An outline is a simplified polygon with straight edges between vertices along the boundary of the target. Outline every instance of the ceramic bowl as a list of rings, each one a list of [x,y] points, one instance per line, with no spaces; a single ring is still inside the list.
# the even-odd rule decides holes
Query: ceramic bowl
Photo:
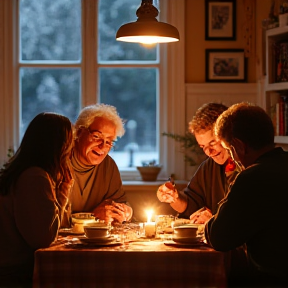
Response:
[[[83,226],[85,234],[87,238],[102,238],[107,237],[110,235],[110,231],[109,226],[104,223],[94,223],[92,224],[88,224]]]
[[[72,214],[71,220],[72,218],[72,224],[86,224],[95,222],[95,218],[94,214],[90,213],[82,212],[80,213],[76,213]]]
[[[71,215],[72,225],[72,231],[75,233],[84,233],[84,230],[83,225],[91,223],[95,223],[95,219],[94,214],[82,212],[83,213],[75,213]]]
[[[181,238],[196,238],[198,235],[198,225],[196,224],[188,224],[186,225],[185,225],[174,227],[174,237]]]

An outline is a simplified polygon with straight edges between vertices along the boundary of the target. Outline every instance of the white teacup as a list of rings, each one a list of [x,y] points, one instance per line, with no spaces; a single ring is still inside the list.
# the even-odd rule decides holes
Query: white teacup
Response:
[[[110,235],[110,231],[109,226],[108,226],[104,223],[91,223],[83,226],[85,234],[87,238],[100,238],[109,237]]]
[[[174,227],[174,237],[181,238],[196,238],[198,235],[198,225],[193,224],[187,225],[189,224],[185,225]]]

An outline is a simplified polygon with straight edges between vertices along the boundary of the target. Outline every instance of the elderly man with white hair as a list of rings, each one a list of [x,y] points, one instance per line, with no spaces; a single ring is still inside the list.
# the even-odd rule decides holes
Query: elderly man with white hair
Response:
[[[123,136],[125,132],[123,122],[117,112],[116,108],[110,105],[102,104],[97,104],[86,107],[81,111],[75,124],[75,141],[71,161],[74,172],[75,183],[70,197],[71,209],[73,213],[78,212],[93,212],[96,218],[110,222],[120,222],[128,221],[132,218],[133,210],[126,201],[126,197],[123,188],[119,170],[114,160],[108,154],[117,138]]]

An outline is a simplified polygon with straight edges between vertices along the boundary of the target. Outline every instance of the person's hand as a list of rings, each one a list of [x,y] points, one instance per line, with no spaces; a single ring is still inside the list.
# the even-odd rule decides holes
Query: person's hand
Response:
[[[173,203],[178,199],[179,195],[177,190],[170,182],[166,182],[166,183],[160,186],[157,191],[157,196],[159,200],[159,201],[167,203]]]
[[[131,207],[123,203],[117,203],[113,201],[109,200],[107,200],[102,203],[96,208],[95,208],[93,212],[96,218],[100,218],[98,219],[103,220],[107,223],[110,223],[114,221],[121,223],[125,221],[129,221],[131,219],[133,211]]]
[[[113,201],[112,201],[111,205],[107,205],[105,206],[106,212],[106,218],[107,218],[109,222],[111,222],[115,221],[121,223],[125,221],[129,221],[131,219],[133,211],[131,207],[123,203],[117,203]]]
[[[207,222],[212,216],[211,210],[205,207],[203,207],[192,214],[190,215],[190,219],[191,223],[199,224],[203,224]]]

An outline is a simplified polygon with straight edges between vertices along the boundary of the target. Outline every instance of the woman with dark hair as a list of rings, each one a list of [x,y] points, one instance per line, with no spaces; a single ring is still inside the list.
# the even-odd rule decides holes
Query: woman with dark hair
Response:
[[[53,113],[40,113],[32,120],[26,131],[20,146],[5,168],[0,171],[0,229],[1,233],[0,242],[0,287],[30,287],[32,282],[35,250],[49,246],[57,237],[64,211],[73,182],[70,170],[70,157],[73,140],[73,132],[71,122],[64,116]]]

